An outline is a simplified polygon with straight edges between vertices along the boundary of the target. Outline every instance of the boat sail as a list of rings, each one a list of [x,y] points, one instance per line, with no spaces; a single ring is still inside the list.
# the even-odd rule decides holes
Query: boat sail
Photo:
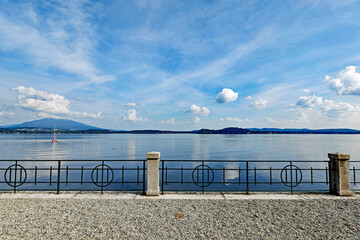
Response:
[[[55,137],[55,126],[54,124],[53,136],[52,143],[57,143],[58,142],[56,138]]]

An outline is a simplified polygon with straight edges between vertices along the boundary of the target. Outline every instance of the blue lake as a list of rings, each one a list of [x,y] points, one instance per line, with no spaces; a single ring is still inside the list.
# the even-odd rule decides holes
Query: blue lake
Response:
[[[352,159],[360,159],[360,135],[342,135],[338,134],[330,135],[287,135],[213,135],[181,134],[119,134],[97,135],[65,134],[57,135],[58,144],[51,144],[52,135],[44,134],[0,134],[0,159],[31,159],[38,160],[42,159],[51,160],[106,159],[145,159],[146,153],[150,151],[156,151],[161,152],[161,159],[178,159],[249,160],[327,160],[327,152],[342,152],[351,154]]]

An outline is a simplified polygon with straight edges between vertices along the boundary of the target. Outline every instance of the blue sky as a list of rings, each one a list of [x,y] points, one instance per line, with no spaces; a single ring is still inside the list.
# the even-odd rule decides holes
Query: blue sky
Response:
[[[360,14],[360,1],[198,1],[194,0],[114,1],[5,1],[0,5],[0,125],[14,124],[46,117],[67,118],[104,128],[117,129],[160,129],[187,130],[205,128],[244,127],[317,128],[360,128]]]

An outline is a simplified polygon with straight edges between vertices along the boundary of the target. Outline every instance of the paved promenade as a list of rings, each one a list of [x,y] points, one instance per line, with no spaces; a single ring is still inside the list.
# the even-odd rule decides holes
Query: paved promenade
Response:
[[[327,195],[295,194],[253,194],[249,195],[239,194],[168,194],[158,197],[146,197],[135,194],[95,194],[77,193],[67,194],[19,193],[15,194],[3,193],[0,197],[0,239],[360,239],[360,196],[348,197],[338,197]]]

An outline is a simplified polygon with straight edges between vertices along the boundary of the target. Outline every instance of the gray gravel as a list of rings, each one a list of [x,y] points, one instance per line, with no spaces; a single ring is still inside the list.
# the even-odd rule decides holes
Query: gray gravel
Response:
[[[1,222],[0,233],[0,239],[241,239],[360,239],[360,199],[343,200],[329,199],[303,200],[119,200],[53,199],[0,199],[1,210],[0,215]]]

